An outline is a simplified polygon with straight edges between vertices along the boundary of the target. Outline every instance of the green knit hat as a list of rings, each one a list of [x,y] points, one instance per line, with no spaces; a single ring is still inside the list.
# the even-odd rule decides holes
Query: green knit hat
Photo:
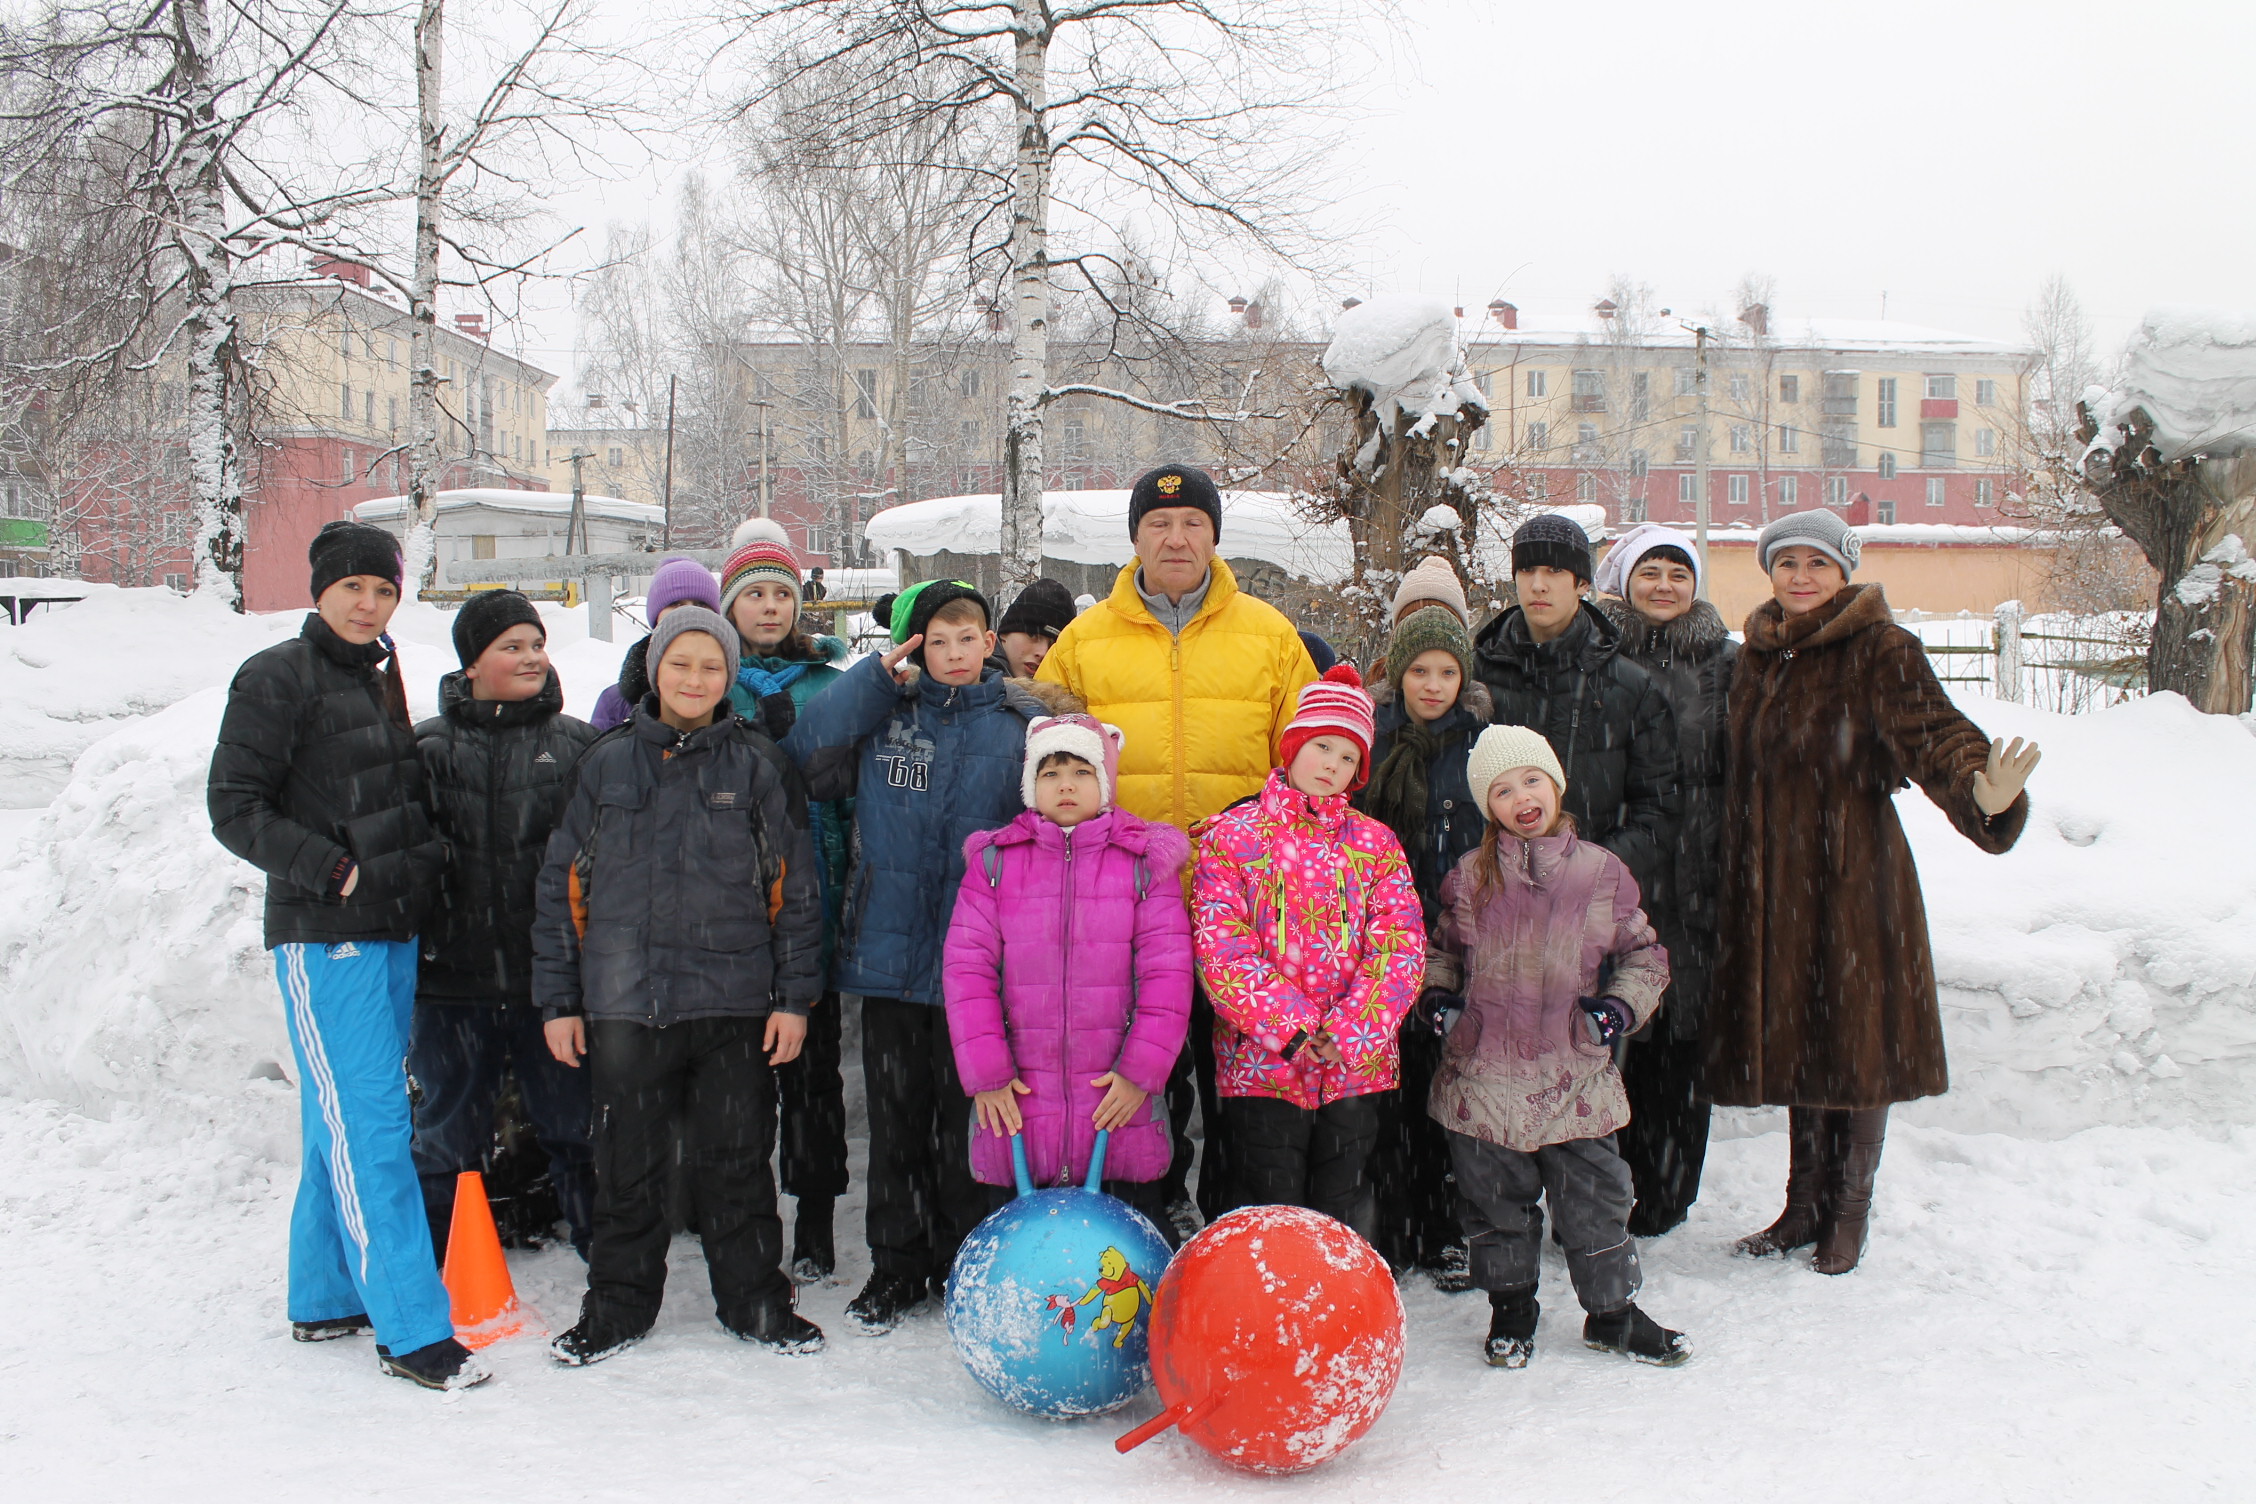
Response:
[[[1387,681],[1399,691],[1402,679],[1408,668],[1422,653],[1437,649],[1447,651],[1457,659],[1462,674],[1469,680],[1472,674],[1472,646],[1464,622],[1448,607],[1437,603],[1414,611],[1397,624],[1389,643],[1385,665]]]

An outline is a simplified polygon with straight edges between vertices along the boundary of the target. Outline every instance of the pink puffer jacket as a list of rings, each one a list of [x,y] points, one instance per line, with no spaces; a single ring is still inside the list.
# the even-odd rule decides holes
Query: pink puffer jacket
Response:
[[[1115,809],[1067,830],[1028,810],[998,830],[976,833],[965,844],[966,869],[945,944],[942,985],[955,1057],[966,1093],[1000,1089],[1016,1078],[1031,1088],[1018,1102],[1031,1175],[1038,1187],[1081,1183],[1096,1139],[1093,1116],[1105,1093],[1089,1083],[1115,1070],[1152,1096],[1108,1142],[1106,1179],[1156,1181],[1167,1172],[1172,1150],[1165,1113],[1165,1085],[1187,1035],[1191,984],[1190,932],[1180,879],[1189,844],[1177,829]],[[971,1167],[979,1182],[1013,1184],[1008,1139],[974,1127]]]
[[[1507,837],[1501,844],[1500,881],[1487,893],[1478,891],[1479,848],[1465,856],[1445,880],[1428,984],[1463,993],[1466,1006],[1445,1043],[1429,1101],[1431,1117],[1451,1130],[1519,1151],[1613,1133],[1629,1121],[1628,1101],[1610,1049],[1591,1042],[1578,999],[1587,995],[1618,998],[1640,1026],[1656,1011],[1669,979],[1667,955],[1645,918],[1635,880],[1617,856],[1568,832],[1530,841]]]
[[[1395,1087],[1399,1062],[1397,1026],[1421,993],[1427,943],[1418,896],[1401,845],[1387,826],[1351,808],[1346,797],[1314,798],[1294,790],[1276,769],[1257,798],[1233,806],[1199,825],[1194,881],[1195,941],[1202,980],[1217,1014],[1215,1045],[1221,1096],[1276,1096],[1306,1108]],[[1311,1049],[1289,1045],[1327,1029],[1341,1046],[1342,1064],[1328,1065]]]

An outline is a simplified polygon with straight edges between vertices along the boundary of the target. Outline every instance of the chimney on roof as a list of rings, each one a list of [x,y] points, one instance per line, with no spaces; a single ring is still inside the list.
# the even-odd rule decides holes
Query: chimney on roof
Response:
[[[454,316],[454,323],[458,332],[466,336],[481,340],[488,340],[489,332],[485,326],[483,313],[459,313]]]
[[[315,261],[312,271],[315,276],[339,280],[367,289],[370,284],[370,273],[367,266],[340,258],[328,257]]]
[[[1227,300],[1230,311],[1235,315],[1244,315],[1249,304],[1247,299],[1242,296],[1233,296]]]
[[[1618,305],[1610,299],[1601,299],[1595,306],[1595,312],[1600,319],[1612,319],[1618,310]]]
[[[1515,305],[1502,299],[1495,299],[1488,306],[1488,311],[1497,324],[1504,329],[1516,331],[1518,327],[1518,311]]]
[[[1461,321],[1465,315],[1465,308],[1461,305],[1453,307],[1453,316]]]
[[[1756,303],[1744,309],[1737,316],[1739,321],[1757,336],[1767,335],[1768,310],[1766,304]]]
[[[1341,306],[1343,311],[1351,310],[1360,305],[1363,300],[1352,295],[1343,300]]]
[[[585,406],[590,409],[596,409],[603,408],[606,403],[606,395],[599,393],[588,393],[585,398]]]
[[[1247,303],[1244,313],[1244,324],[1247,329],[1256,330],[1262,327],[1264,320],[1264,313],[1261,305],[1256,300]]]

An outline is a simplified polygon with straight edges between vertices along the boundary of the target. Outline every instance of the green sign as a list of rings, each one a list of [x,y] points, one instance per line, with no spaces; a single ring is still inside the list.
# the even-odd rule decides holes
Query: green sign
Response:
[[[49,525],[45,522],[32,519],[0,518],[0,548],[45,549],[49,546]]]

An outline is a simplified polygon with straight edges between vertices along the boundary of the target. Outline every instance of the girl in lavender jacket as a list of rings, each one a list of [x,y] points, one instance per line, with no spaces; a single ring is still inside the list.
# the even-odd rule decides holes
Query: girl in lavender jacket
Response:
[[[978,1117],[971,1168],[982,1184],[1012,1184],[1009,1134],[1022,1134],[1033,1181],[1045,1187],[1083,1182],[1099,1129],[1110,1129],[1103,1187],[1168,1231],[1159,1184],[1172,1158],[1163,1091],[1187,1034],[1192,974],[1190,926],[1181,884],[1189,843],[1174,827],[1112,808],[1121,733],[1085,714],[1036,719],[1029,727],[1022,793],[1029,808],[1002,829],[975,834],[965,843],[966,868],[943,954],[943,988],[955,1060]]]

